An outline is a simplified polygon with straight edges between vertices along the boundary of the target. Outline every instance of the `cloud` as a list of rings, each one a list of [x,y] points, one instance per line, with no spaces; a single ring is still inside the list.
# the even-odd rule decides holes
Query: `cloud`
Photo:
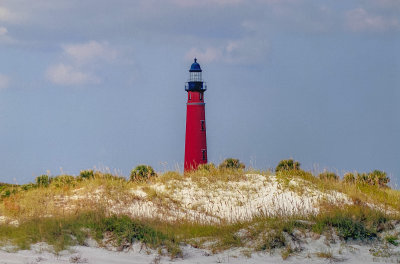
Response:
[[[5,89],[9,86],[10,80],[9,82],[9,77],[5,75],[1,74],[0,75],[0,90]]]
[[[69,86],[73,85],[96,84],[101,83],[101,78],[96,75],[96,69],[100,68],[105,65],[113,61],[117,58],[117,51],[114,49],[106,42],[102,43],[95,41],[90,41],[85,43],[62,45],[63,51],[64,62],[49,66],[45,74],[47,79],[53,83],[59,85],[65,85]]]
[[[16,43],[16,42],[13,38],[8,35],[8,31],[6,27],[0,26],[0,43],[4,43],[8,44],[12,43]]]
[[[65,54],[76,62],[80,64],[84,64],[89,63],[96,60],[112,61],[116,59],[117,55],[116,50],[112,49],[107,42],[100,43],[96,41],[91,41],[86,43],[78,44],[67,45],[63,46],[64,52]]]
[[[185,60],[190,61],[194,59],[192,58],[197,58],[203,62],[207,63],[220,60],[222,57],[222,52],[220,49],[212,47],[208,47],[204,49],[200,49],[195,47],[189,50],[185,55]]]
[[[346,13],[346,24],[350,30],[357,32],[371,31],[376,32],[381,32],[393,29],[400,29],[400,24],[398,19],[394,18],[375,15],[368,13],[365,9],[361,8],[356,8],[358,9],[351,10]]]
[[[12,23],[18,22],[22,20],[23,20],[24,16],[21,14],[17,14],[11,11],[7,8],[3,6],[0,6],[0,21]]]
[[[10,12],[7,8],[3,7],[0,6],[0,21],[8,21],[13,20],[14,15]]]
[[[74,85],[91,84],[100,82],[99,78],[89,73],[82,72],[70,65],[66,65],[61,63],[59,64],[50,66],[46,71],[46,75],[47,79],[56,84],[61,85]]]
[[[210,46],[202,49],[197,47],[191,48],[185,55],[185,60],[190,61],[195,57],[204,62],[219,62],[231,64],[243,64],[247,65],[256,64],[262,62],[266,57],[268,53],[269,46],[265,37],[258,36],[256,37],[246,37],[242,39],[228,41],[222,45],[214,47]]]
[[[3,36],[5,36],[8,32],[7,28],[3,27],[0,26],[0,37]]]

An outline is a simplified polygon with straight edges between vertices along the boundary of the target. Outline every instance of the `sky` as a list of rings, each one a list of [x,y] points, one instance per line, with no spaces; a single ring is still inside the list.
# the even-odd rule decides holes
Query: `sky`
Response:
[[[75,175],[85,169],[107,170],[127,176],[137,164],[149,164],[159,171],[183,169],[186,105],[186,94],[184,87],[194,56],[201,65],[208,89],[205,95],[208,154],[209,161],[217,164],[227,157],[238,158],[250,167],[262,170],[275,167],[280,160],[290,158],[298,160],[303,168],[316,172],[326,170],[337,172],[383,170],[389,174],[395,187],[400,181],[400,0],[329,0],[323,1],[301,0],[71,0],[0,0],[0,182],[25,183],[42,174],[58,175],[64,173]]]

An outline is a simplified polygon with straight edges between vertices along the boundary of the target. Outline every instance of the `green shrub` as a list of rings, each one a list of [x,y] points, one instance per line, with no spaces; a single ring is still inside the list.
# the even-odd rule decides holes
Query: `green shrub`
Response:
[[[1,198],[5,198],[11,196],[12,192],[10,189],[8,189],[4,190],[1,194]]]
[[[375,185],[379,187],[387,187],[387,185],[390,181],[390,179],[385,172],[377,170],[374,170],[374,171],[368,174],[368,180],[370,185]]]
[[[343,181],[346,183],[353,184],[356,182],[356,179],[353,173],[347,173],[345,174],[344,175]]]
[[[398,238],[398,237],[393,235],[389,235],[385,237],[385,240],[389,243],[395,246],[398,246],[399,244],[398,240],[397,242]]]
[[[315,223],[312,227],[314,232],[321,233],[333,227],[337,230],[339,236],[346,240],[351,239],[359,239],[364,240],[373,238],[377,236],[378,228],[388,221],[387,217],[382,212],[365,207],[357,206],[345,206],[343,207],[327,207],[325,212],[321,213],[314,219]]]
[[[56,186],[57,187],[69,186],[73,186],[75,182],[75,178],[73,176],[67,175],[59,175],[61,176],[54,177],[52,181],[52,185]]]
[[[322,180],[328,180],[337,181],[339,180],[339,176],[332,172],[325,171],[321,173],[317,176]]]
[[[366,173],[357,173],[356,179],[356,183],[367,184],[368,184],[368,174]]]
[[[51,178],[47,175],[43,175],[36,177],[36,184],[40,187],[48,187],[51,181]]]
[[[245,164],[241,163],[239,159],[230,158],[226,158],[219,166],[219,169],[243,169],[245,168]]]
[[[292,160],[294,159],[289,159],[287,160],[281,160],[278,164],[275,170],[276,172],[281,171],[287,171],[296,170],[300,170],[300,163],[297,161]]]
[[[360,184],[366,184],[381,187],[387,187],[387,185],[390,181],[390,179],[385,172],[377,170],[372,171],[374,172],[366,173],[357,173],[356,182]]]
[[[138,165],[136,168],[131,171],[130,180],[135,181],[142,181],[147,180],[157,175],[152,167],[148,165]]]
[[[265,250],[269,252],[274,249],[284,247],[286,244],[286,240],[282,232],[283,231],[272,231],[271,233],[267,234],[268,235],[264,238],[262,243],[256,248],[259,250],[265,251],[263,250]]]
[[[134,243],[136,241],[140,241],[151,245],[158,246],[162,241],[166,239],[166,236],[160,232],[158,232],[151,228],[133,220],[127,216],[112,216],[104,220],[105,227],[105,231],[112,232],[115,236],[119,244],[122,242],[126,241],[130,243]]]
[[[79,176],[83,179],[87,179],[94,178],[94,171],[92,170],[82,170],[81,172],[80,170],[80,174]]]
[[[216,169],[216,166],[212,163],[207,163],[205,164],[200,164],[197,169],[198,170],[200,170],[211,171]]]

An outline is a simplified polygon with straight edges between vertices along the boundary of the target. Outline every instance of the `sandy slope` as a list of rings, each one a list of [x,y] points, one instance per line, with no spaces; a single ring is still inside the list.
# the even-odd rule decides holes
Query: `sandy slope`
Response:
[[[297,263],[301,264],[312,263],[331,263],[335,262],[356,264],[374,263],[378,262],[383,263],[399,263],[400,257],[392,248],[392,257],[375,257],[370,254],[370,250],[375,245],[367,245],[349,244],[345,245],[337,244],[327,248],[322,242],[322,240],[317,240],[310,244],[310,248],[299,254],[295,254],[284,261],[278,251],[274,254],[262,253],[253,253],[250,258],[243,255],[243,249],[232,249],[219,254],[211,255],[207,251],[193,248],[188,246],[183,247],[184,257],[179,259],[172,260],[168,257],[159,257],[156,251],[150,251],[143,249],[137,244],[127,252],[120,252],[108,251],[104,249],[78,246],[73,248],[69,251],[63,251],[58,256],[44,251],[39,246],[32,250],[26,250],[13,253],[9,253],[0,250],[0,264],[23,264],[27,263],[31,264],[48,263],[93,263],[97,264],[154,263],[200,264],[213,263],[230,263],[234,264],[249,263],[259,264],[264,263]],[[320,251],[333,252],[333,258],[326,259],[317,256],[315,252],[322,252]]]
[[[205,223],[216,223],[222,221],[233,222],[237,221],[250,220],[255,216],[264,215],[302,215],[315,214],[319,212],[319,206],[321,202],[329,202],[339,205],[353,203],[345,194],[335,191],[322,192],[310,183],[300,179],[295,179],[285,182],[273,175],[267,176],[255,174],[247,174],[244,179],[238,181],[224,182],[205,182],[200,184],[187,178],[148,185],[147,187],[165,200],[162,204],[156,202],[154,198],[140,188],[131,190],[130,196],[124,195],[124,203],[117,200],[108,200],[111,211],[118,214],[123,213],[133,217],[146,218],[159,218],[165,220],[175,221],[181,219]],[[77,191],[75,195],[63,198],[68,204],[82,200],[96,200],[104,197],[101,190],[90,193],[83,189]]]
[[[339,205],[353,203],[344,193],[334,191],[322,192],[308,182],[298,179],[285,182],[273,175],[267,176],[252,174],[248,174],[244,180],[228,182],[219,182],[199,184],[189,179],[173,180],[163,183],[156,183],[149,186],[165,201],[161,205],[144,189],[132,189],[122,202],[118,199],[112,200],[112,196],[108,197],[101,188],[88,193],[85,189],[76,190],[71,196],[57,197],[53,198],[60,200],[62,205],[68,204],[72,207],[74,202],[78,203],[82,200],[93,200],[106,199],[110,206],[110,210],[117,213],[123,213],[136,217],[157,217],[167,220],[185,219],[194,221],[209,222],[248,220],[260,214],[272,215],[291,214],[309,214],[318,213],[320,203],[326,201]],[[188,264],[193,263],[329,263],[339,261],[343,263],[368,263],[379,262],[400,263],[400,248],[382,243],[378,244],[358,244],[346,243],[337,237],[333,239],[324,236],[314,237],[306,233],[298,242],[290,247],[299,250],[291,255],[287,260],[283,261],[281,255],[281,248],[273,254],[265,253],[253,253],[251,258],[247,258],[249,250],[243,248],[233,249],[214,255],[205,250],[193,248],[189,246],[182,246],[184,258],[171,261],[168,257],[159,257],[157,252],[141,248],[140,244],[136,244],[127,252],[117,252],[95,247],[74,247],[69,251],[64,251],[57,255],[52,254],[48,246],[44,244],[34,245],[31,250],[14,252],[6,248],[0,248],[0,263],[21,263],[25,264],[52,263],[176,263]],[[19,225],[14,220],[0,216],[0,224],[10,224]],[[400,234],[400,224],[392,231]],[[324,254],[332,257],[325,259]]]

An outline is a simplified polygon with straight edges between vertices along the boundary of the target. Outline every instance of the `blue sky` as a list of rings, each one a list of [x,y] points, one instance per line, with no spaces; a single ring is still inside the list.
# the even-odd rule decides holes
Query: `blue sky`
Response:
[[[329,169],[337,172],[383,170],[390,174],[394,183],[400,183],[400,74],[400,0],[331,1],[291,0],[138,0],[134,1],[76,0],[2,0],[0,4],[0,181],[24,183],[43,173],[55,175],[62,173],[78,174],[80,170],[92,168],[107,169],[125,175],[136,165],[146,162],[160,171],[183,168],[186,98],[184,86],[192,60],[196,56],[204,71],[203,76],[208,85],[206,100],[208,155],[210,161],[216,163],[228,157],[237,157],[248,165],[261,169],[274,168],[280,159],[293,158],[300,161],[304,169],[317,170]]]

